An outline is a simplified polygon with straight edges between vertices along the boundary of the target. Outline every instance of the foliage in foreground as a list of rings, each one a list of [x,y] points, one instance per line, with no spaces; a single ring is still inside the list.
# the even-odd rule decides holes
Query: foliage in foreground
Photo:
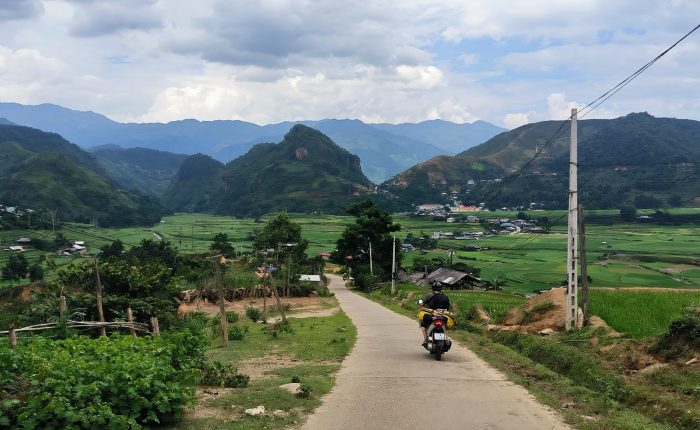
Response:
[[[0,348],[0,427],[25,428],[139,428],[144,425],[173,422],[182,419],[183,407],[193,400],[194,390],[195,367],[202,362],[204,349],[195,347],[185,348],[180,345],[192,345],[182,337],[195,337],[185,331],[182,336],[173,339],[182,344],[177,345],[163,338],[116,336],[93,339],[82,336],[56,341],[36,337],[20,343],[16,350]]]

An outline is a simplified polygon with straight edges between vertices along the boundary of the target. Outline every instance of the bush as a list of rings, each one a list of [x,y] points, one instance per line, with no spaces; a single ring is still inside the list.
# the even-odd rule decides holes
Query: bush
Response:
[[[215,360],[214,362],[205,364],[202,374],[200,382],[203,385],[224,387],[231,388],[242,388],[247,386],[250,378],[246,375],[238,373],[236,368],[229,364],[225,364]]]
[[[692,354],[693,350],[700,348],[700,311],[693,308],[686,309],[681,317],[671,323],[667,332],[660,336],[656,344],[651,347],[651,352],[660,353],[665,359],[670,360],[686,355]]]
[[[231,324],[238,322],[239,318],[239,314],[233,311],[227,311],[226,314],[226,318],[228,323]]]
[[[179,356],[179,365],[175,364],[175,347],[163,338],[116,336],[94,339],[82,336],[58,341],[36,338],[21,343],[16,350],[0,348],[0,426],[34,428],[137,428],[143,425],[180,421],[183,413],[183,406],[194,399],[194,372],[182,364],[189,361]]]
[[[311,394],[311,389],[309,385],[307,384],[300,384],[299,388],[296,394],[296,396],[301,398],[306,399],[310,398]]]
[[[263,315],[261,310],[252,306],[249,306],[245,308],[246,317],[247,316],[252,322],[257,322],[262,319]]]
[[[237,326],[229,326],[228,329],[229,339],[232,340],[243,340],[246,330],[241,329],[241,327]]]
[[[291,379],[291,383],[300,383],[300,378],[297,376],[293,376]]]

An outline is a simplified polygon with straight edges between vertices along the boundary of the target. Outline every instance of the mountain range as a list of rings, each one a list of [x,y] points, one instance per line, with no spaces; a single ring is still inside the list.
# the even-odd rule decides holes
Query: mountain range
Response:
[[[190,119],[165,123],[120,123],[93,112],[81,112],[50,104],[31,106],[14,103],[0,103],[0,116],[14,123],[57,133],[84,148],[113,144],[126,148],[139,147],[185,154],[204,153],[224,163],[246,153],[256,143],[280,141],[294,124],[303,124],[323,132],[337,144],[360,157],[363,170],[372,181],[379,183],[420,162],[440,154],[452,155],[476,145],[505,130],[490,123],[479,121],[472,124],[459,124],[438,120],[426,121],[416,124],[367,124],[358,120],[331,120],[286,122],[261,126],[249,122],[234,120],[202,121]]]
[[[315,129],[298,124],[292,127],[279,144],[263,143],[255,145],[244,155],[224,165],[206,155],[198,154],[186,159],[164,197],[164,201],[169,209],[176,211],[202,211],[228,215],[257,217],[266,213],[284,210],[292,212],[304,212],[343,213],[352,202],[374,194],[374,186],[362,172],[359,157],[338,146],[327,136]]]
[[[418,164],[382,184],[381,188],[399,197],[405,208],[411,203],[426,202],[450,202],[457,200],[467,204],[485,203],[491,207],[529,206],[533,203],[540,207],[553,208],[566,208],[567,202],[569,153],[570,138],[568,125],[557,134],[562,121],[546,121],[526,125],[498,135],[484,143],[453,156],[439,156]],[[627,204],[643,207],[658,207],[664,205],[673,205],[696,196],[699,188],[697,166],[700,159],[700,122],[673,118],[657,118],[645,113],[634,113],[623,117],[607,120],[584,120],[578,122],[579,201],[591,208],[612,208]]]
[[[35,222],[50,213],[62,220],[86,222],[96,221],[103,226],[148,225],[158,221],[162,213],[160,204],[156,198],[133,190],[125,190],[116,183],[92,155],[54,133],[47,133],[33,128],[14,125],[0,125],[0,204],[30,209],[37,211]]]

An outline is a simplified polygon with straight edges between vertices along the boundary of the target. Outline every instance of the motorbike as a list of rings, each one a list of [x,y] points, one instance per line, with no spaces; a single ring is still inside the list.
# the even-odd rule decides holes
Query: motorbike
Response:
[[[433,310],[421,306],[419,313],[419,319],[424,318],[424,315],[429,315],[432,320],[427,329],[427,338],[423,345],[435,358],[438,362],[442,359],[442,354],[447,352],[451,347],[452,343],[447,334],[448,326],[453,324],[454,320],[451,314],[444,310]],[[419,300],[419,305],[423,305],[423,301]]]

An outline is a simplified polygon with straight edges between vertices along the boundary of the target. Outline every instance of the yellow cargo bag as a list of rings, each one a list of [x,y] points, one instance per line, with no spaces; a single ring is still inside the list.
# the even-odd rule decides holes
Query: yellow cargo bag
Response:
[[[418,322],[422,322],[425,315],[428,314],[435,316],[436,315],[441,315],[447,317],[447,329],[451,329],[456,325],[456,320],[453,313],[446,311],[439,311],[423,307],[421,307],[417,315]]]

